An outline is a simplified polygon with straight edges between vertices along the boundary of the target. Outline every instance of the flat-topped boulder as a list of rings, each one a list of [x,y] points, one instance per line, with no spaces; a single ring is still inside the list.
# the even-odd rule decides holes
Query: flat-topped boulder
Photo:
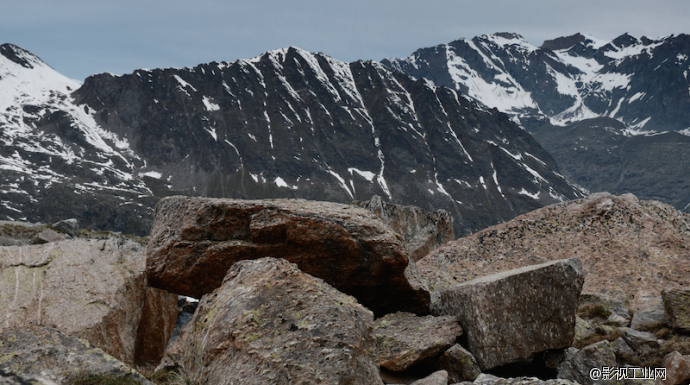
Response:
[[[147,272],[151,286],[196,298],[211,292],[220,286],[226,273],[235,262],[272,256],[296,263],[302,271],[322,279],[346,294],[352,295],[362,304],[380,315],[397,311],[407,311],[422,315],[428,313],[429,295],[416,270],[415,263],[410,263],[403,238],[384,224],[375,215],[364,209],[345,204],[302,200],[240,200],[184,197],[166,197],[158,203],[147,250]]]
[[[537,352],[568,347],[573,341],[577,308],[584,277],[580,261],[576,259],[566,259],[517,269],[479,278],[453,287],[440,293],[439,300],[432,305],[432,314],[457,316],[467,339],[467,346],[483,371],[530,357]]]

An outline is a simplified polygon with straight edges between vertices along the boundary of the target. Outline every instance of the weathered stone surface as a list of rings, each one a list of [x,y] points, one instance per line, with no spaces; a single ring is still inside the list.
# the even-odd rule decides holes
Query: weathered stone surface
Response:
[[[550,349],[557,349],[570,346],[574,336],[577,305],[584,278],[580,261],[576,259],[566,259],[517,269],[472,280],[442,292],[438,301],[432,305],[432,315],[456,315],[466,334],[468,347],[483,370],[528,358],[534,353]]]
[[[160,360],[175,322],[176,314],[176,296],[156,289],[148,288],[146,283],[144,246],[127,238],[89,239],[76,238],[62,242],[40,245],[0,247],[0,308],[4,310],[0,317],[0,329],[30,325],[53,327],[71,335],[83,338],[129,365],[149,364]]]
[[[632,300],[640,290],[647,290],[658,297],[663,289],[690,287],[690,216],[657,201],[641,201],[630,194],[615,196],[608,194],[596,194],[587,198],[551,205],[520,216],[508,222],[488,228],[464,238],[449,242],[418,262],[417,266],[432,293],[475,278],[528,265],[542,263],[553,260],[575,257],[581,259],[586,278],[582,293],[599,293],[623,301]]]
[[[615,355],[611,342],[604,340],[588,346],[567,357],[558,368],[558,373],[557,377],[561,379],[568,379],[584,385],[599,383],[590,377],[590,372],[593,368],[612,367],[618,367]]]
[[[79,228],[78,220],[74,218],[69,218],[71,219],[66,219],[52,224],[52,228],[58,231],[60,231],[70,235],[71,236],[76,236],[78,232]]]
[[[70,380],[75,375],[92,375],[107,374],[119,378],[129,377],[137,380],[144,384],[153,385],[149,381],[125,364],[100,349],[95,347],[86,340],[73,337],[53,328],[31,326],[22,328],[5,328],[0,333],[0,356],[6,369],[16,374],[31,376],[47,377],[51,380],[60,383]]]
[[[282,259],[263,258],[238,262],[229,271],[221,287],[202,298],[193,319],[184,327],[180,337],[169,348],[166,359],[180,367],[193,383],[226,384],[383,384],[379,376],[373,327],[373,314],[357,303],[354,298],[339,292],[322,280],[301,272],[296,265]]]
[[[344,204],[299,200],[273,200],[253,201],[183,197],[177,196],[164,198],[158,203],[147,251],[147,272],[152,286],[197,298],[219,287],[228,269],[237,261],[268,256],[284,258],[295,263],[305,272],[320,278],[342,291],[357,298],[360,303],[381,315],[397,311],[407,311],[422,315],[428,313],[429,294],[419,277],[414,263],[409,263],[402,237],[383,224],[375,215],[364,209]]]
[[[410,385],[448,385],[448,373],[444,370],[440,370],[433,373],[427,377],[414,382]]]
[[[637,330],[641,330],[645,328],[655,328],[666,323],[664,311],[664,307],[661,296],[653,295],[648,292],[638,294],[635,299],[634,312],[630,327]]]
[[[376,320],[374,324],[374,330],[377,342],[377,351],[380,366],[393,371],[403,371],[427,358],[437,356],[454,344],[456,340],[462,333],[462,329],[458,323],[456,317],[449,316],[437,317],[432,316],[418,317],[411,313],[398,312],[390,314]]]
[[[375,195],[368,201],[357,201],[352,203],[374,213],[387,225],[404,237],[408,250],[410,258],[416,262],[443,244],[455,239],[453,228],[453,217],[444,210],[437,210],[431,213],[415,206],[409,206],[399,205],[384,201],[380,196]]]
[[[481,370],[474,356],[468,351],[458,344],[445,351],[438,361],[438,367],[447,371],[450,383],[455,383],[465,381],[473,381],[481,374]]]
[[[686,331],[690,331],[690,289],[685,289],[681,290],[666,290],[662,291],[663,307],[664,305],[665,316],[669,326]]]
[[[666,368],[666,380],[658,380],[658,383],[662,385],[677,385],[682,384],[689,380],[690,380],[690,356],[684,356],[678,352],[675,351],[665,356],[663,361],[662,366]]]

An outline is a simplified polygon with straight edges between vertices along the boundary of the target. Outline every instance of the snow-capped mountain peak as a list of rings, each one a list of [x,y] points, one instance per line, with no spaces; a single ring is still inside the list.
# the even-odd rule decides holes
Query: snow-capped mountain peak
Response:
[[[669,36],[653,40],[643,37],[638,39],[626,33],[611,41],[604,41],[588,35],[578,34],[545,41],[540,48],[534,47],[516,34],[498,33],[467,39],[460,39],[450,43],[421,49],[404,59],[384,59],[383,63],[394,69],[416,77],[426,77],[438,85],[444,85],[460,91],[485,104],[513,116],[516,121],[544,114],[553,124],[564,125],[572,121],[598,117],[614,118],[631,127],[630,132],[642,132],[687,129],[690,116],[690,88],[687,75],[690,70],[690,39],[688,35]],[[667,114],[669,102],[679,114]]]

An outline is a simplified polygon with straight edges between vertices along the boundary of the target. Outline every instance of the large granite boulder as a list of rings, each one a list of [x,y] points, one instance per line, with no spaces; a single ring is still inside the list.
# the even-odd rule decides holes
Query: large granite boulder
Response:
[[[126,238],[113,237],[105,239],[74,239],[40,245],[14,246],[0,247],[0,308],[4,310],[0,317],[0,329],[30,325],[53,327],[73,336],[83,338],[129,365],[144,366],[157,364],[163,356],[168,339],[173,329],[177,314],[176,295],[148,287],[145,272],[145,247],[141,244]]]
[[[83,339],[70,336],[56,329],[37,326],[30,326],[21,328],[5,328],[0,333],[0,363],[9,371],[21,376],[44,378],[62,384],[71,384],[75,379],[91,376],[99,376],[110,379],[114,383],[153,385],[135,370]]]
[[[429,294],[419,277],[414,263],[410,263],[402,237],[383,224],[376,216],[364,209],[344,204],[301,200],[262,200],[258,201],[200,198],[175,196],[165,198],[158,203],[147,251],[147,273],[152,286],[180,294],[198,298],[220,286],[227,271],[237,261],[270,256],[284,258],[298,265],[300,269],[327,282],[343,292],[353,296],[366,307],[381,315],[397,311],[407,311],[422,315],[428,314]]]
[[[481,369],[485,370],[528,358],[537,352],[571,346],[574,337],[577,306],[584,279],[581,264],[578,259],[567,259],[521,268],[476,279],[440,292],[439,300],[432,305],[432,315],[457,315],[467,338],[467,347],[475,357]]]
[[[365,208],[378,216],[382,221],[404,237],[408,250],[410,258],[416,262],[443,244],[455,239],[453,228],[453,217],[444,210],[437,210],[433,212],[426,211],[416,206],[410,206],[400,205],[384,201],[380,196],[374,195],[369,201],[356,201],[352,204]]]
[[[301,272],[296,265],[282,259],[263,258],[238,262],[229,271],[221,287],[203,297],[192,320],[184,327],[179,338],[172,343],[167,354],[168,367],[177,367],[193,383],[228,384],[383,384],[378,372],[375,338],[373,332],[373,314],[362,306],[352,297],[339,292],[322,280]]]
[[[690,289],[666,290],[662,291],[662,296],[665,315],[668,325],[674,328],[682,330],[686,332],[690,332]]]
[[[421,362],[425,359],[439,355],[444,351],[454,345],[457,338],[462,334],[462,330],[455,317],[449,316],[436,317],[430,316],[419,317],[409,313],[400,312],[389,314],[376,320],[374,324],[380,366],[392,371],[403,371]]]

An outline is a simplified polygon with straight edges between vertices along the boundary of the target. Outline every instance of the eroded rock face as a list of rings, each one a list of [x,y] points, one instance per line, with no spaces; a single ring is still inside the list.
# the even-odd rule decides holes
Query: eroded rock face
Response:
[[[387,315],[375,321],[374,328],[377,341],[377,350],[380,366],[392,371],[403,371],[427,358],[436,356],[454,345],[457,338],[462,334],[462,330],[455,317],[449,316],[436,317],[432,316],[418,317],[410,313],[399,312]]]
[[[53,328],[28,326],[21,328],[5,328],[0,333],[0,355],[4,367],[11,372],[32,377],[36,376],[45,377],[57,383],[71,383],[75,376],[96,375],[109,375],[115,378],[131,378],[139,381],[144,385],[153,385],[136,371],[93,345],[87,340],[70,336]]]
[[[74,239],[40,245],[0,247],[0,307],[4,310],[0,316],[0,328],[23,327],[28,325],[52,327],[73,336],[83,338],[129,365],[139,365],[157,363],[164,354],[166,343],[174,326],[176,315],[176,295],[147,287],[145,272],[145,259],[144,246],[127,238],[109,238],[105,239]]]
[[[268,200],[254,201],[180,197],[166,197],[158,204],[147,251],[147,273],[152,286],[180,294],[198,298],[220,286],[227,271],[237,261],[270,256],[284,258],[296,264],[305,272],[322,279],[343,292],[354,296],[361,303],[378,314],[400,311],[428,314],[429,294],[419,277],[414,262],[410,264],[402,238],[367,210],[344,204],[299,200]]]
[[[352,202],[357,206],[365,208],[375,214],[387,225],[404,237],[408,250],[410,258],[416,262],[443,244],[455,239],[453,228],[453,217],[444,210],[437,210],[431,213],[415,206],[407,206],[390,203],[383,200],[380,196],[374,195],[371,200]]]
[[[674,290],[662,291],[663,304],[666,320],[671,327],[690,332],[690,289],[686,289],[682,290]]]
[[[690,216],[657,201],[641,201],[631,194],[616,196],[608,194],[596,194],[587,198],[548,206],[520,216],[506,223],[494,226],[449,243],[418,262],[417,266],[432,292],[479,277],[532,264],[538,264],[557,259],[576,257],[582,261],[586,278],[582,293],[599,293],[623,301],[632,300],[641,289],[648,290],[658,297],[663,289],[690,287]]]
[[[513,270],[476,279],[448,289],[441,293],[438,301],[432,304],[432,315],[456,315],[466,334],[468,347],[476,359],[481,369],[485,370],[527,358],[537,352],[568,347],[573,342],[577,306],[584,279],[580,260],[568,259]]]
[[[166,359],[180,367],[193,383],[233,384],[383,384],[378,373],[375,339],[372,326],[373,314],[357,303],[354,298],[339,292],[322,280],[301,272],[296,265],[282,259],[264,258],[238,262],[229,271],[221,287],[202,298],[193,319],[184,327],[180,337],[172,343]]]

